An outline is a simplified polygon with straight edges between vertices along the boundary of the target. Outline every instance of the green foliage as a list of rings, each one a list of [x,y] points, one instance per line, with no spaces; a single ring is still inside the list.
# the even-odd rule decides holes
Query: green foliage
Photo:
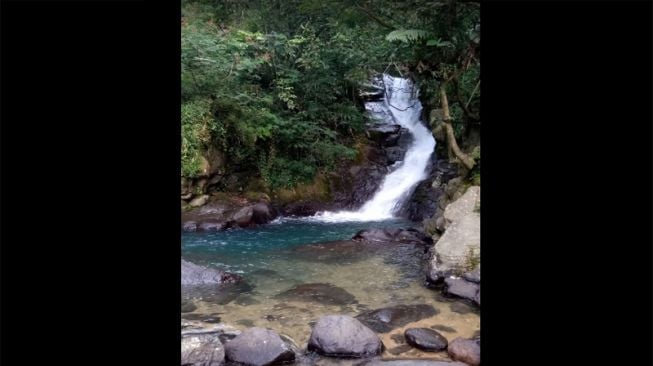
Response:
[[[263,2],[255,0],[182,0],[181,44],[182,156],[182,176],[193,177],[200,173],[203,152],[211,145],[225,153],[227,174],[237,172],[264,181],[268,188],[291,187],[310,181],[319,173],[332,170],[343,162],[356,157],[356,151],[348,147],[363,133],[367,115],[357,97],[359,85],[393,65],[418,81],[426,98],[434,97],[442,79],[458,68],[470,43],[479,41],[478,4],[453,1],[434,1],[412,0],[401,2],[370,0],[365,2],[326,0],[296,0]],[[470,100],[470,109],[477,110],[480,91],[473,92],[479,80],[477,61],[459,77],[462,97]],[[464,120],[461,102],[451,98],[452,115],[457,120]],[[388,33],[388,25],[395,28]]]
[[[391,32],[386,36],[386,40],[391,42],[394,41],[398,41],[402,42],[407,43],[420,40],[425,38],[429,36],[429,33],[427,31],[416,29],[398,29],[400,30],[395,30]],[[429,40],[430,44],[435,40]]]

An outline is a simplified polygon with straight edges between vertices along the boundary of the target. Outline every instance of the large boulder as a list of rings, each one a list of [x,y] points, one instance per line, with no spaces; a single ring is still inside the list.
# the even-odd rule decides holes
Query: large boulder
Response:
[[[437,352],[445,350],[447,347],[448,343],[447,339],[435,330],[427,328],[409,328],[403,333],[408,344],[421,350],[429,352]]]
[[[219,366],[223,361],[226,353],[217,333],[206,333],[204,334],[193,334],[182,336],[181,345],[181,366]]]
[[[454,360],[463,362],[471,366],[476,366],[480,365],[481,360],[480,353],[480,346],[478,341],[469,339],[457,338],[449,343],[448,348],[448,353],[450,357]]]
[[[190,201],[189,204],[192,207],[198,207],[202,206],[208,202],[209,198],[209,196],[207,195],[202,195],[200,196],[199,196]]]
[[[237,211],[231,218],[234,223],[240,227],[248,227],[254,225],[253,216],[254,211],[252,206],[246,206]]]
[[[443,219],[445,231],[435,245],[427,271],[427,279],[432,282],[438,282],[450,274],[461,274],[476,267],[480,261],[480,214],[478,209],[480,205],[480,189],[476,186],[472,186],[457,200],[448,205],[444,213]]]
[[[252,220],[257,224],[264,224],[269,222],[275,219],[278,215],[275,209],[265,202],[260,202],[252,207]]]
[[[413,305],[400,305],[363,312],[355,317],[361,322],[375,331],[381,333],[386,333],[392,330],[406,325],[409,323],[437,315],[440,312],[431,305],[423,304],[415,304]]]
[[[247,329],[230,341],[225,346],[226,358],[230,361],[238,364],[256,366],[262,366],[273,365],[291,362],[295,360],[295,354],[276,332],[272,330],[255,327]]]
[[[308,350],[316,352],[325,356],[338,357],[348,357],[357,358],[374,356],[380,354],[383,350],[383,344],[377,335],[359,321],[349,316],[341,315],[328,315],[320,318],[313,328],[308,344]]]
[[[219,270],[200,266],[182,259],[181,262],[182,271],[181,276],[181,282],[182,286],[211,285],[218,285],[228,283],[233,283],[237,282],[241,279],[240,276]]]

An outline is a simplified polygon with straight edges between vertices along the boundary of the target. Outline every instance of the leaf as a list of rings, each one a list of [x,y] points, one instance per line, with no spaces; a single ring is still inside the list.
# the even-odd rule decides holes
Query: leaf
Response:
[[[400,41],[406,43],[424,38],[429,35],[427,31],[416,29],[407,29],[409,30],[402,29],[398,29],[400,30],[395,30],[389,33],[386,37],[386,41]]]

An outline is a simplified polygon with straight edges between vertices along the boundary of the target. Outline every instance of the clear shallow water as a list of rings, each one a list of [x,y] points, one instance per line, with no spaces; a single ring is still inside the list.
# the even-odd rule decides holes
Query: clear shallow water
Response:
[[[307,244],[349,239],[360,230],[370,228],[410,227],[412,223],[402,219],[394,219],[381,221],[328,223],[308,218],[280,218],[269,224],[253,229],[237,229],[218,232],[183,232],[182,237],[182,256],[198,264],[211,265],[238,274],[248,274],[256,270],[267,269],[276,261],[285,259],[296,247]]]
[[[400,344],[391,336],[401,334],[408,327],[445,327],[449,332],[440,332],[451,341],[456,337],[471,337],[480,328],[480,319],[477,311],[459,302],[442,298],[438,292],[424,287],[422,270],[424,247],[412,244],[399,244],[387,245],[348,241],[358,230],[373,227],[411,227],[408,222],[398,219],[376,222],[357,222],[327,223],[306,219],[282,219],[275,223],[245,230],[241,229],[212,233],[183,233],[182,238],[182,257],[193,262],[239,273],[244,279],[243,284],[211,293],[187,293],[181,295],[197,306],[193,312],[182,314],[182,318],[219,317],[222,322],[240,329],[256,326],[270,328],[293,338],[300,347],[305,348],[311,329],[310,324],[321,316],[329,314],[344,314],[355,316],[368,310],[399,305],[428,304],[439,310],[437,315],[412,323],[380,335],[386,347],[384,358],[412,357],[447,360],[446,353],[425,353],[414,349],[398,354],[389,353]],[[288,290],[308,284],[317,288],[310,290],[307,298],[288,296]]]

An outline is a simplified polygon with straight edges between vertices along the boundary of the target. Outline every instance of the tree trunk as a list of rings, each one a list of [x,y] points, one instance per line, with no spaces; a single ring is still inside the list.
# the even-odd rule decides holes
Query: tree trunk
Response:
[[[451,119],[449,110],[448,101],[445,89],[445,83],[440,88],[440,99],[442,107],[443,113],[443,123],[446,133],[448,146],[450,150],[462,163],[468,170],[472,170],[475,164],[474,159],[469,156],[461,151],[455,139],[454,131],[451,123]]]

